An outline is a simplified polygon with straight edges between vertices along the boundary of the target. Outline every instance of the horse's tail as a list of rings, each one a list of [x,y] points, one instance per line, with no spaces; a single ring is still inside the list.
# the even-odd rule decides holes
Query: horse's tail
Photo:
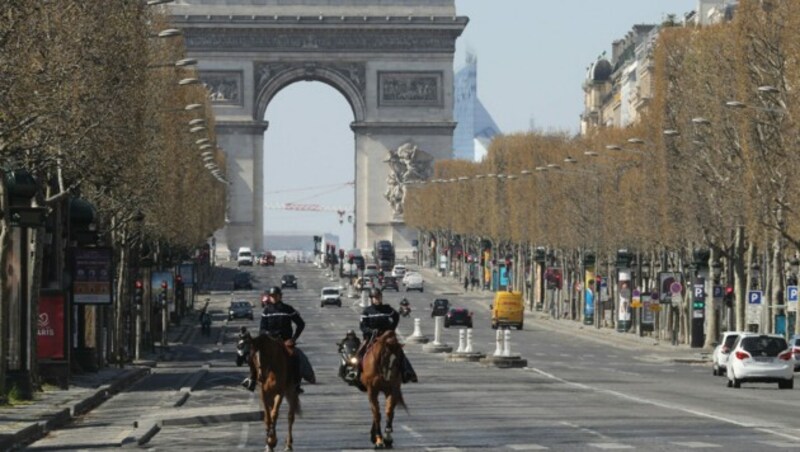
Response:
[[[398,407],[402,407],[406,414],[409,414],[409,410],[404,400],[402,392],[399,388],[395,394],[396,402],[396,406]]]

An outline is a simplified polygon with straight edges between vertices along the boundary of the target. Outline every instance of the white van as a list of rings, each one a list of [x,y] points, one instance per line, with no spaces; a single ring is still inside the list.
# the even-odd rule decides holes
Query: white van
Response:
[[[237,263],[239,266],[244,265],[248,265],[253,266],[253,257],[252,250],[248,247],[240,247],[237,253]]]

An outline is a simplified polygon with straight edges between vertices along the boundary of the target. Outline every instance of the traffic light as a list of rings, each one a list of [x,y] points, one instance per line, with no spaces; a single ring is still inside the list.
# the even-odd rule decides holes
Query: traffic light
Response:
[[[339,252],[339,259],[343,261],[344,257],[344,253],[345,254],[343,249],[340,249]]]
[[[733,306],[734,296],[734,291],[732,286],[726,286],[725,291],[723,298],[723,300],[725,304],[729,308]]]
[[[166,305],[167,301],[167,297],[168,285],[167,281],[163,280],[161,284],[160,301],[163,305]]]
[[[135,283],[134,297],[134,301],[136,305],[141,305],[143,302],[143,282],[140,280],[136,280]]]

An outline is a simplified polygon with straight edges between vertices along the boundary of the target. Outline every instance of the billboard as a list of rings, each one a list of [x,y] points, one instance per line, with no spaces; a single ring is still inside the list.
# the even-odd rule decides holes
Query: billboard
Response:
[[[112,304],[112,281],[113,257],[112,248],[97,248],[73,248],[72,258],[73,270],[73,282],[72,286],[73,304]]]
[[[38,306],[37,331],[37,359],[60,360],[65,359],[66,330],[66,306],[64,292],[57,292],[41,291]]]
[[[167,303],[169,308],[169,312],[175,312],[174,296],[173,298],[174,290],[174,277],[172,272],[166,271],[154,272],[151,273],[151,301],[153,306],[159,306],[159,299],[162,289],[162,282],[167,281]]]

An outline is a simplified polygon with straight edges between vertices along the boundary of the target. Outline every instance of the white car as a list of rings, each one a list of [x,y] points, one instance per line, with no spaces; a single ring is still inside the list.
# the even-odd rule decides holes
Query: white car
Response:
[[[417,273],[411,273],[404,279],[404,283],[406,292],[413,290],[417,290],[424,293],[424,282],[421,274]]]
[[[248,247],[240,247],[237,253],[237,265],[241,266],[242,265],[247,265],[252,266],[254,261],[253,256],[252,250]]]
[[[417,275],[418,274],[417,272],[407,271],[405,275],[403,276],[401,281],[404,285],[407,284],[407,279],[413,275]]]
[[[321,291],[320,306],[324,307],[327,305],[334,305],[340,307],[342,306],[340,291],[340,287],[323,287]]]
[[[789,342],[789,346],[791,347],[794,366],[794,372],[800,370],[800,335],[796,334],[790,338]]]
[[[727,371],[728,387],[739,388],[742,383],[756,382],[777,383],[780,389],[793,389],[794,363],[792,359],[792,352],[783,336],[752,333],[741,333],[730,352],[727,365]]]
[[[719,344],[715,348],[712,354],[712,370],[714,376],[722,376],[726,374],[726,368],[730,352],[734,344],[740,333],[735,331],[722,332],[722,337]]]
[[[398,264],[397,263],[392,270],[392,275],[396,278],[401,278],[405,276],[406,272],[406,268],[404,265]]]

